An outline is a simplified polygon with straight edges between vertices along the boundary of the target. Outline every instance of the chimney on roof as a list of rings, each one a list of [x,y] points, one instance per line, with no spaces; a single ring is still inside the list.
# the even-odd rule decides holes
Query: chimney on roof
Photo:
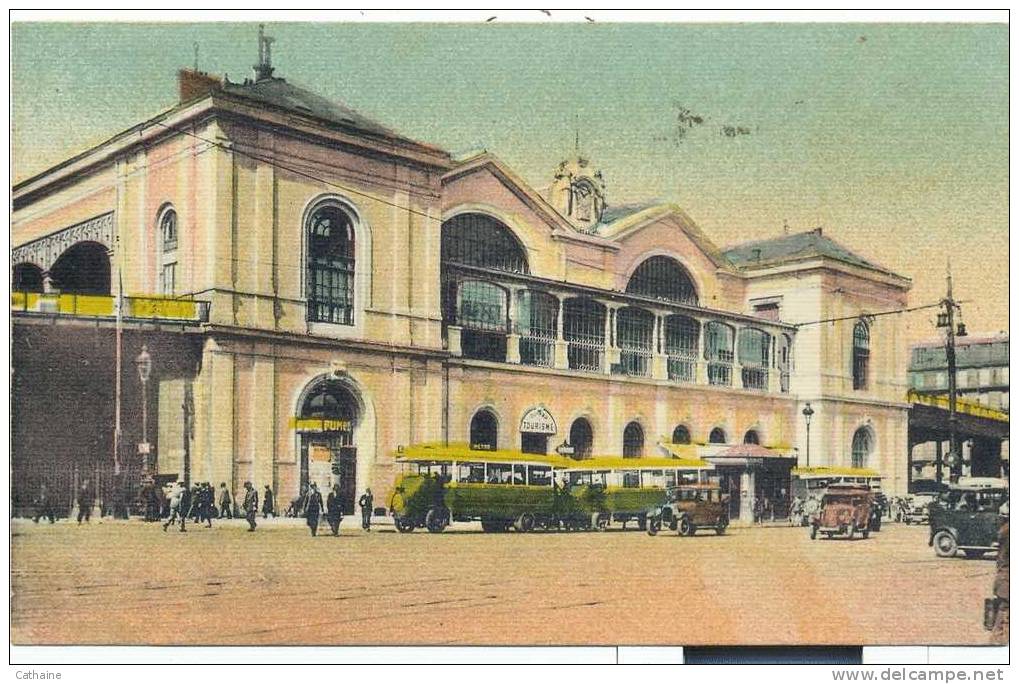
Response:
[[[222,86],[222,82],[219,78],[195,69],[180,69],[178,73],[179,102],[184,103],[204,96]]]

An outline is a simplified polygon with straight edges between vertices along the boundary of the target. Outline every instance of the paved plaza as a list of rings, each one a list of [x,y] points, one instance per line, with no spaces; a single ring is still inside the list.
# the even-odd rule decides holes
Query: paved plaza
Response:
[[[346,524],[340,537],[311,537],[298,520],[267,521],[250,535],[242,521],[163,532],[160,525],[135,521],[105,521],[80,527],[64,520],[52,525],[16,519],[12,527],[12,641],[16,644],[687,644],[861,643],[866,644],[984,644],[988,635],[981,629],[982,601],[989,594],[995,569],[994,560],[938,559],[927,545],[927,528],[888,524],[868,540],[810,540],[804,527],[733,528],[723,537],[707,534],[692,538],[617,531],[580,533],[483,534],[468,526],[436,536],[420,531],[404,536],[384,527],[367,534]]]

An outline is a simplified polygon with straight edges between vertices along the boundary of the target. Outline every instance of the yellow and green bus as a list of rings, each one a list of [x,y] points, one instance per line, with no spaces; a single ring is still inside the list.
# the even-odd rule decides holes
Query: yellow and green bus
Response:
[[[641,458],[596,457],[572,462],[564,473],[572,506],[564,513],[567,526],[593,527],[604,528],[614,522],[622,523],[624,529],[629,521],[636,521],[639,529],[644,530],[646,526],[647,512],[665,503],[667,488],[687,484],[708,484],[714,471],[713,464],[694,458]]]
[[[434,533],[442,532],[451,521],[480,521],[484,531],[505,531],[511,528],[522,532],[559,525],[559,502],[563,497],[556,475],[569,463],[561,457],[533,454],[507,450],[477,450],[463,444],[424,444],[405,448],[396,458],[402,472],[396,483],[390,504],[396,530],[407,533],[420,526]]]

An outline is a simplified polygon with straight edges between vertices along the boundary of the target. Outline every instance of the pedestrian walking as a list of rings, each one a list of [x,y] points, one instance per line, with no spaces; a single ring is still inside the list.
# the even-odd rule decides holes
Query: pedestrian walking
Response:
[[[86,480],[81,486],[78,492],[76,501],[78,506],[78,511],[77,520],[79,526],[83,520],[89,523],[94,503],[94,496],[92,492],[88,481]]]
[[[265,489],[263,497],[262,509],[263,519],[265,519],[270,515],[276,518],[274,495],[269,485],[265,485]]]
[[[55,513],[53,507],[53,503],[45,484],[41,484],[40,492],[36,502],[36,511],[33,520],[37,524],[41,518],[48,518],[51,524],[55,523]]]
[[[333,536],[339,536],[339,527],[342,520],[342,504],[339,485],[334,485],[328,495],[326,503],[326,517],[332,531]]]
[[[246,518],[249,525],[249,532],[255,531],[256,526],[256,517],[258,509],[258,494],[250,482],[244,482],[245,494],[243,502],[243,506]]]
[[[307,524],[310,529],[312,536],[317,536],[317,530],[320,514],[323,508],[323,500],[316,483],[312,483],[310,492],[308,498],[305,515]]]
[[[215,493],[210,483],[207,482],[202,485],[201,496],[200,515],[202,520],[206,521],[208,529],[212,527],[212,521],[215,504]]]
[[[233,518],[232,505],[232,498],[225,482],[221,482],[220,486],[219,501],[219,517],[221,518],[226,517],[231,519]]]
[[[366,490],[359,499],[359,505],[361,509],[362,523],[362,527],[366,532],[370,532],[371,521],[371,517],[373,510],[373,496],[370,488],[366,488]]]
[[[186,532],[187,504],[187,490],[182,482],[178,482],[171,492],[169,499],[169,516],[163,527],[164,532],[179,519],[180,527],[180,532]]]

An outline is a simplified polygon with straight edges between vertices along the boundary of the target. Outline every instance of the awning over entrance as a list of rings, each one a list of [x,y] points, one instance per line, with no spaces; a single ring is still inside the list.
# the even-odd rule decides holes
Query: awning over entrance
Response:
[[[797,457],[793,454],[755,444],[740,444],[729,447],[704,458],[718,466],[759,466],[770,465],[790,467],[796,465]]]
[[[691,444],[677,444],[662,440],[657,444],[668,455],[674,458],[695,460],[700,459],[701,453],[699,445]]]

